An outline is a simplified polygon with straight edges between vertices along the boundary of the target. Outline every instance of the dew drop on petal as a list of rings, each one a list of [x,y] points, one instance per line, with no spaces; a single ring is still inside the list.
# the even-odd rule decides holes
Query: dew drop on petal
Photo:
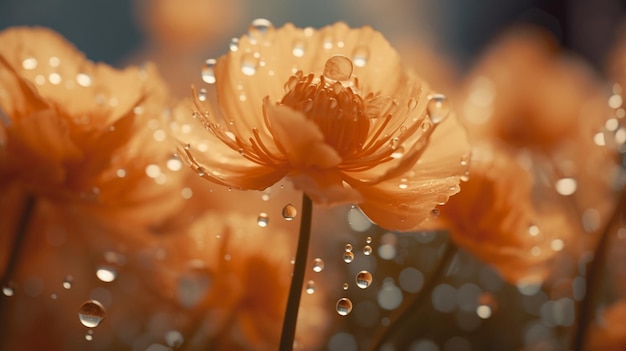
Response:
[[[350,299],[346,298],[342,298],[337,301],[336,306],[336,310],[339,315],[344,316],[348,315],[352,310],[352,303]]]
[[[345,263],[351,263],[354,259],[355,256],[353,252],[349,251],[345,251],[343,255],[343,259]]]
[[[95,300],[86,300],[80,307],[78,315],[80,321],[85,327],[92,328],[96,327],[103,320],[105,316],[105,309],[101,303]]]
[[[202,167],[198,167],[196,170],[197,175],[201,177],[203,177],[206,173],[205,169]]]
[[[264,35],[269,29],[273,28],[273,24],[268,20],[263,18],[259,18],[252,21],[248,29],[248,34],[253,38],[257,38],[260,36]]]
[[[430,213],[430,217],[434,219],[438,218],[440,214],[440,210],[437,208],[433,208]]]
[[[365,289],[371,285],[372,281],[372,274],[368,271],[363,270],[358,273],[355,278],[356,284],[359,288],[364,289]]]
[[[241,66],[242,73],[248,76],[252,76],[255,75],[258,65],[258,58],[256,57],[252,54],[247,54],[242,57]]]
[[[285,220],[290,221],[294,219],[297,215],[297,210],[295,206],[291,204],[288,204],[283,207],[282,211],[282,215]]]
[[[207,93],[206,89],[200,89],[197,97],[199,101],[206,101],[207,99]]]
[[[67,275],[69,276],[66,276],[62,284],[63,288],[66,289],[71,289],[73,281],[73,277],[71,275]]]
[[[259,227],[267,227],[267,226],[269,222],[269,218],[267,214],[268,213],[263,212],[259,214],[257,218],[257,223]]]
[[[352,245],[348,243],[348,244],[345,245],[345,251],[347,252],[351,252],[353,249]]]
[[[372,251],[372,247],[369,245],[365,245],[363,249],[363,253],[367,256],[371,255]]]
[[[85,340],[90,341],[94,340],[93,339],[93,330],[88,330],[86,334],[85,335]]]
[[[313,271],[316,272],[321,272],[324,268],[325,265],[323,260],[320,258],[315,258],[313,264]]]
[[[305,288],[305,292],[310,295],[315,293],[316,287],[314,280],[309,280],[306,284]]]
[[[76,77],[76,80],[79,85],[83,87],[87,87],[91,86],[92,83],[92,79],[90,75],[83,73],[78,73]]]
[[[203,64],[201,68],[201,76],[203,81],[208,84],[214,84],[216,81],[216,79],[214,71],[214,67],[216,63],[216,60],[211,58],[212,59],[207,59]]]
[[[234,52],[238,51],[239,45],[239,39],[237,38],[232,38],[229,44],[229,50],[233,52]]]
[[[342,81],[349,80],[352,74],[353,70],[353,64],[351,60],[347,57],[342,55],[335,55],[326,61],[323,75],[328,78],[333,80]]]
[[[366,64],[369,58],[369,51],[367,47],[363,46],[358,46],[360,47],[355,48],[352,59],[355,66],[360,67],[364,67]]]
[[[31,70],[35,69],[38,65],[38,62],[36,58],[32,57],[27,57],[29,58],[25,58],[22,62],[22,67],[27,70]]]
[[[437,124],[441,123],[446,119],[450,112],[450,108],[449,103],[446,96],[442,94],[435,94],[429,97],[429,101],[427,107],[427,111],[433,124]]]
[[[366,238],[366,243],[369,244],[373,243],[372,242],[372,238],[373,237],[369,236]]]
[[[348,290],[349,288],[349,284],[347,283],[343,283],[343,286],[342,287],[344,291]]]
[[[292,54],[296,57],[300,57],[304,56],[305,50],[305,43],[304,41],[300,39],[296,39],[293,44]]]

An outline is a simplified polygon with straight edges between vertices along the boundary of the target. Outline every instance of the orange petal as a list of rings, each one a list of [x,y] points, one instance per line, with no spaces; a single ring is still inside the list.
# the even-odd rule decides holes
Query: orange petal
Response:
[[[271,104],[267,98],[264,105],[264,111],[266,112],[270,131],[274,137],[274,139],[288,159],[291,167],[297,169],[323,169],[337,166],[341,162],[341,158],[333,148],[324,142],[324,136],[315,123],[309,120],[301,113],[286,106]]]

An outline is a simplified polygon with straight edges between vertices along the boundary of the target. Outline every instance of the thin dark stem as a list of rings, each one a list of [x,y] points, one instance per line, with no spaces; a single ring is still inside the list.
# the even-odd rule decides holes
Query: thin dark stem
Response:
[[[390,318],[391,322],[387,327],[380,329],[374,337],[371,345],[369,348],[370,351],[378,351],[386,341],[390,339],[396,331],[401,330],[400,326],[404,324],[410,317],[414,315],[427,298],[431,295],[433,290],[441,278],[444,271],[457,251],[457,246],[447,241],[443,254],[434,270],[430,275],[421,291],[407,304],[394,312]]]
[[[284,318],[279,351],[289,351],[293,349],[296,329],[296,325],[304,279],[305,271],[307,262],[308,250],[311,233],[312,211],[312,200],[305,194],[303,194],[302,202],[301,215],[300,230],[292,279]]]
[[[611,236],[611,230],[616,223],[621,217],[626,207],[626,188],[624,188],[621,193],[618,204],[617,204],[611,217],[607,222],[602,232],[594,253],[593,259],[587,263],[586,270],[586,285],[585,296],[578,306],[577,321],[572,340],[572,349],[575,351],[583,351],[585,340],[588,328],[593,319],[593,313],[596,307],[598,288],[601,285],[602,271],[605,265],[607,253]]]
[[[33,214],[35,206],[35,197],[28,195],[25,200],[24,207],[22,211],[21,216],[17,225],[16,231],[9,253],[9,257],[4,270],[0,283],[8,287],[17,267],[22,253],[25,240],[27,234],[28,226]],[[8,298],[4,296],[0,296],[0,335],[0,340],[5,340],[5,333],[8,327],[8,320],[6,304]]]
[[[29,222],[32,216],[35,205],[35,197],[28,195],[25,201],[24,208],[21,215],[9,254],[8,260],[6,264],[4,272],[1,279],[2,284],[8,284],[11,279],[19,260],[24,242],[25,240]]]

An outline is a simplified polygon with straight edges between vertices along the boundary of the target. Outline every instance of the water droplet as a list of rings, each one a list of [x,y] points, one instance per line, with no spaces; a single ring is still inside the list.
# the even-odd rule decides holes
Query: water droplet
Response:
[[[437,208],[433,208],[430,213],[430,217],[434,219],[438,218],[440,214],[440,210]]]
[[[32,57],[27,57],[29,58],[25,58],[22,62],[22,67],[27,70],[32,70],[36,68],[38,64],[38,62],[36,58]]]
[[[67,275],[62,284],[63,288],[66,289],[71,289],[73,282],[73,278],[71,275]]]
[[[104,282],[113,282],[117,277],[117,272],[113,267],[107,266],[99,266],[96,271],[96,275],[98,279]]]
[[[92,328],[96,327],[104,319],[105,313],[105,309],[101,303],[95,300],[86,300],[80,307],[78,315],[80,321],[85,327]]]
[[[282,215],[285,220],[289,221],[293,220],[296,216],[297,214],[297,210],[295,206],[291,204],[287,204],[287,205],[283,207],[282,211]]]
[[[442,94],[435,94],[429,97],[429,101],[427,107],[427,111],[432,123],[436,124],[440,123],[446,119],[450,112],[450,108],[449,103],[446,96]]]
[[[316,272],[321,272],[324,268],[324,261],[320,258],[315,258],[313,264],[313,271]]]
[[[233,52],[234,52],[238,51],[239,45],[239,39],[237,38],[232,38],[229,44],[229,50]]]
[[[563,178],[556,181],[555,186],[556,190],[560,195],[567,196],[571,195],[575,193],[577,189],[577,181],[573,178]]]
[[[196,169],[196,173],[201,177],[205,176],[206,173],[204,168],[203,167],[199,167]]]
[[[407,104],[407,107],[409,111],[411,111],[416,108],[417,104],[417,100],[414,98],[410,98]]]
[[[257,218],[257,223],[259,227],[267,227],[267,226],[269,222],[269,218],[267,214],[268,213],[263,212],[259,214]]]
[[[369,56],[369,51],[367,47],[363,46],[356,47],[353,53],[353,61],[355,66],[360,67],[364,67],[366,64],[368,60]]]
[[[346,251],[343,255],[343,259],[345,263],[351,263],[353,261],[355,256],[353,252],[349,251]]]
[[[76,80],[79,85],[83,87],[87,87],[91,86],[92,83],[92,79],[90,75],[83,73],[78,73],[76,77]]]
[[[200,89],[198,93],[198,100],[203,102],[207,100],[207,90],[205,89]]]
[[[314,293],[316,289],[316,286],[314,281],[312,280],[310,280],[306,283],[305,292],[310,295]]]
[[[347,283],[343,283],[343,286],[342,287],[344,291],[348,290],[349,288],[349,284]]]
[[[253,76],[256,72],[258,65],[258,58],[256,57],[252,54],[247,54],[242,57],[241,66],[242,73],[248,76]]]
[[[373,243],[372,242],[372,237],[368,236],[366,239],[366,243],[369,244]]]
[[[2,291],[5,296],[9,297],[14,295],[14,289],[10,286],[3,286]]]
[[[263,37],[269,30],[273,28],[272,23],[268,20],[263,18],[259,18],[252,21],[248,29],[248,33],[250,37],[251,42],[254,43],[259,39]]]
[[[356,284],[359,288],[364,289],[365,289],[371,285],[372,281],[372,274],[368,271],[363,270],[358,273],[355,278]]]
[[[292,54],[296,57],[300,57],[304,56],[305,48],[305,43],[304,41],[300,39],[296,39],[293,44]]]
[[[348,244],[345,245],[345,251],[347,252],[351,252],[353,249],[352,245],[348,243]]]
[[[353,64],[351,60],[347,57],[342,55],[335,55],[326,61],[323,75],[328,78],[333,80],[342,81],[349,80],[352,74],[353,70]]]
[[[93,339],[93,330],[88,330],[86,334],[85,335],[85,340],[90,341],[94,340]]]
[[[214,84],[216,81],[216,79],[214,71],[214,67],[216,63],[216,60],[211,58],[212,59],[207,59],[203,64],[201,68],[201,74],[202,80],[208,84]]]
[[[348,315],[352,310],[352,303],[350,299],[346,298],[342,298],[337,301],[336,308],[336,310],[339,315],[344,316]]]
[[[372,247],[368,245],[365,245],[363,249],[363,253],[367,256],[371,255],[372,251]]]
[[[183,336],[179,331],[175,330],[169,330],[165,335],[165,340],[167,345],[173,348],[178,348],[182,345],[184,341],[184,337]]]

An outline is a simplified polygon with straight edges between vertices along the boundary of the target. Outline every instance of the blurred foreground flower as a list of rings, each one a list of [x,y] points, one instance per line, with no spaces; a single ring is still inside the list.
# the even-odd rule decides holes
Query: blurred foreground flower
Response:
[[[155,225],[182,203],[182,197],[176,201],[167,196],[170,186],[179,176],[164,166],[172,155],[167,144],[165,131],[159,128],[161,115],[166,111],[167,94],[153,67],[135,67],[120,71],[103,64],[91,63],[70,44],[54,32],[41,28],[14,28],[4,31],[0,36],[0,145],[0,188],[19,187],[25,195],[35,197],[90,214],[123,220],[128,224]]]
[[[432,92],[425,83],[401,65],[399,57],[380,34],[370,28],[352,29],[340,23],[317,30],[311,28],[299,29],[289,24],[277,30],[265,20],[257,20],[251,25],[249,34],[232,43],[230,53],[217,60],[208,60],[203,72],[204,80],[216,88],[219,110],[214,110],[208,102],[213,94],[202,88],[195,98],[196,116],[216,137],[201,148],[188,142],[185,134],[177,136],[186,145],[179,147],[179,153],[199,175],[217,183],[240,189],[265,189],[286,176],[316,203],[331,204],[356,202],[374,222],[387,229],[410,230],[429,217],[431,209],[459,191],[459,180],[466,170],[469,149],[464,130],[450,112],[445,96]]]

